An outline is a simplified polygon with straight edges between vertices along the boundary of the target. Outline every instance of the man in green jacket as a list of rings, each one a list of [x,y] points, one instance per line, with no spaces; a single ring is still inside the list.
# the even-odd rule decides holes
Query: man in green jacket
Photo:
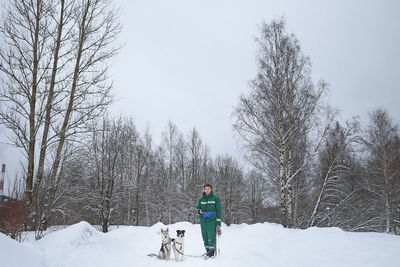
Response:
[[[199,215],[203,240],[205,248],[207,252],[206,257],[207,258],[213,257],[215,252],[215,243],[216,233],[221,236],[221,219],[222,215],[221,206],[221,202],[220,198],[215,195],[212,190],[212,187],[209,183],[204,186],[204,192],[201,198],[199,199],[197,207],[197,211]]]

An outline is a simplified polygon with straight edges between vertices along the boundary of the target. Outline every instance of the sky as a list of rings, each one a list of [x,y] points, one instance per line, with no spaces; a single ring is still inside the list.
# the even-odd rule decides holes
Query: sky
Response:
[[[120,54],[114,59],[111,77],[114,81],[114,91],[117,101],[111,108],[112,114],[133,117],[140,132],[149,126],[156,144],[170,119],[186,136],[192,128],[196,127],[205,143],[210,147],[212,155],[221,154],[230,154],[240,159],[244,151],[240,150],[232,128],[231,115],[240,95],[249,92],[248,81],[254,78],[257,72],[256,58],[257,48],[254,39],[258,34],[260,23],[285,17],[288,32],[295,34],[300,41],[303,53],[311,58],[314,82],[323,79],[330,84],[329,103],[342,111],[339,120],[345,120],[359,115],[364,126],[368,123],[368,112],[379,107],[385,107],[396,123],[400,122],[399,94],[400,58],[400,0],[372,1],[322,1],[296,1],[248,0],[244,1],[222,0],[215,1],[173,0],[151,0],[133,1],[116,0],[115,4],[120,8],[123,27],[119,40],[123,47]],[[11,179],[19,166],[17,153],[0,139],[0,163],[7,163],[7,176]]]
[[[203,140],[211,149],[212,154],[229,154],[239,157],[243,151],[239,151],[232,127],[231,115],[240,95],[249,92],[248,81],[254,78],[257,71],[256,59],[257,47],[253,39],[258,35],[260,25],[264,20],[267,24],[274,19],[285,18],[288,32],[294,33],[300,41],[304,54],[311,58],[314,82],[323,79],[330,84],[329,103],[342,111],[339,120],[345,120],[357,115],[365,125],[368,121],[368,112],[378,107],[385,107],[396,122],[400,122],[400,108],[397,103],[400,93],[398,79],[400,75],[400,15],[400,1],[230,1],[226,0],[206,1],[171,0],[167,1],[120,1],[116,3],[121,7],[123,28],[120,39],[124,46],[113,67],[116,95],[119,99],[112,109],[114,113],[133,117],[139,129],[144,129],[148,124],[152,130],[155,140],[159,140],[161,132],[165,130],[169,120],[175,123],[182,132],[187,133],[194,127],[198,129]]]

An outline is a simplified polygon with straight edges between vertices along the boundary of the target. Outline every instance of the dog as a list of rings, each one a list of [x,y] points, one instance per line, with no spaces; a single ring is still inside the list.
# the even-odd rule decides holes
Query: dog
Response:
[[[161,228],[162,241],[160,250],[158,254],[159,255],[152,253],[147,255],[152,257],[154,256],[158,258],[159,259],[169,260],[170,259],[171,251],[171,244],[174,239],[170,238],[169,235],[169,230],[167,227],[165,231]]]
[[[173,249],[175,256],[175,261],[183,261],[184,255],[184,242],[185,230],[177,230],[177,238],[174,239],[173,248]]]

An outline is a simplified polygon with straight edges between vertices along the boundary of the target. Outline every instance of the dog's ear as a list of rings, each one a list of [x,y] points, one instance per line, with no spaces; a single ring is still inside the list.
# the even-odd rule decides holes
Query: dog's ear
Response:
[[[179,235],[180,230],[176,230],[176,231]]]
[[[163,232],[164,231],[162,227],[160,232]]]
[[[182,230],[183,235],[185,232],[185,230]]]
[[[166,232],[169,232],[169,230],[170,229],[166,228]]]

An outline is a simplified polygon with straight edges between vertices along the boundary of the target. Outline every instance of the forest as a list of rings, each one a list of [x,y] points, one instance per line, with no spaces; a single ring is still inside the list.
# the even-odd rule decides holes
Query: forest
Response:
[[[398,123],[384,108],[370,109],[368,125],[362,125],[359,118],[341,121],[336,108],[331,106],[328,101],[329,81],[313,81],[310,56],[304,55],[296,35],[286,31],[285,19],[276,19],[262,24],[257,35],[257,75],[249,78],[249,88],[244,88],[232,111],[232,135],[236,135],[245,154],[240,160],[229,154],[213,154],[213,149],[204,142],[195,124],[189,132],[182,132],[173,121],[166,121],[159,144],[149,128],[139,130],[131,116],[111,114],[110,107],[119,103],[115,100],[112,78],[109,74],[112,60],[124,47],[117,42],[122,28],[117,10],[106,0],[56,0],[46,1],[11,0],[0,22],[0,126],[7,131],[8,140],[25,155],[20,174],[10,189],[10,196],[23,201],[26,207],[23,222],[6,222],[2,231],[16,238],[24,230],[34,230],[38,240],[46,228],[53,225],[70,225],[84,220],[94,225],[101,225],[103,232],[109,231],[110,225],[124,225],[149,226],[159,222],[166,224],[184,221],[197,223],[196,203],[206,183],[212,184],[214,192],[222,199],[223,220],[225,224],[255,223],[269,221],[277,222],[288,228],[339,227],[347,231],[368,231],[400,234],[400,139]]]

